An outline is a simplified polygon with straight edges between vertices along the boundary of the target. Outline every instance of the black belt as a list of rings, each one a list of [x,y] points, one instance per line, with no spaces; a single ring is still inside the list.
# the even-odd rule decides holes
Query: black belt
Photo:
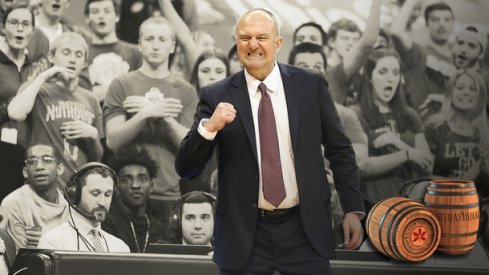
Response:
[[[299,212],[299,205],[295,206],[290,208],[269,210],[259,209],[258,210],[258,218],[261,220],[275,222],[279,222],[284,221],[294,214]]]

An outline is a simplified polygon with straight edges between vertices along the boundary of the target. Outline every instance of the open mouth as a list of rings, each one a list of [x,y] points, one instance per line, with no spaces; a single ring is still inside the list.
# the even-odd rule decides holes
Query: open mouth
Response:
[[[248,53],[248,56],[251,57],[260,57],[264,54],[258,53]]]
[[[388,91],[390,92],[393,91],[393,87],[392,86],[389,86],[385,87],[386,88],[383,90]]]
[[[466,61],[467,59],[468,58],[463,55],[458,55],[457,57],[459,60]]]
[[[61,5],[56,3],[52,5],[52,9],[56,11],[60,9],[61,7]]]
[[[16,36],[14,37],[16,42],[19,43],[23,42],[24,41],[24,37],[22,36]]]
[[[104,22],[100,22],[96,24],[98,25],[97,26],[101,28],[104,28],[107,24]]]

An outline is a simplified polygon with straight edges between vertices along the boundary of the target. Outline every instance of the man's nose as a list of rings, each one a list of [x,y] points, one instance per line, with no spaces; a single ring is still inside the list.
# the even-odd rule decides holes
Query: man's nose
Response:
[[[257,39],[253,37],[253,38],[250,39],[249,45],[251,49],[255,49],[258,48],[259,43]]]
[[[196,219],[194,224],[194,228],[197,229],[201,229],[202,227],[202,223],[201,219]]]

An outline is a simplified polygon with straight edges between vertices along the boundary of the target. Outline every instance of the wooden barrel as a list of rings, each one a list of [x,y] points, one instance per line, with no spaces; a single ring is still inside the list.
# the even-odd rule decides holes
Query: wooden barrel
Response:
[[[369,213],[366,220],[366,233],[370,238],[372,243],[380,252],[397,260],[402,261],[416,262],[425,260],[434,253],[439,243],[441,232],[439,223],[434,215],[430,212],[421,204],[405,198],[397,197],[393,197],[381,201],[374,206]]]
[[[477,240],[477,234],[479,227],[479,217],[480,217],[478,196],[475,185],[472,181],[440,180],[433,180],[428,186],[424,201],[425,206],[436,216],[440,223],[442,234],[438,251],[448,254],[458,255],[470,252],[473,248]]]

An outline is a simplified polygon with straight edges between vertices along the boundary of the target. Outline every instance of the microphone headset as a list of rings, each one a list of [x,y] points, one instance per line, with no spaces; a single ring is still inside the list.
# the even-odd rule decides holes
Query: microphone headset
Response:
[[[69,213],[71,220],[70,226],[76,231],[78,238],[78,251],[80,248],[79,241],[80,237],[89,250],[96,251],[93,247],[85,238],[79,231],[75,224],[71,211],[71,207],[75,209],[79,213],[86,218],[91,220],[96,217],[89,213],[78,207],[81,199],[82,179],[85,174],[90,170],[96,168],[102,168],[109,171],[110,175],[114,182],[114,190],[117,190],[116,187],[118,184],[118,180],[117,175],[113,169],[106,165],[102,163],[96,162],[89,162],[78,168],[74,172],[67,181],[65,189],[64,196],[67,201],[69,205]],[[107,242],[102,234],[102,236],[108,249]]]
[[[210,203],[214,211],[216,204],[216,197],[209,193],[201,191],[193,191],[181,196],[175,203],[171,211],[169,226],[170,228],[170,232],[180,241],[183,235],[182,230],[182,219],[183,205],[186,203]],[[191,199],[188,197],[192,198],[191,202],[187,202]],[[196,198],[200,196],[202,198]]]

